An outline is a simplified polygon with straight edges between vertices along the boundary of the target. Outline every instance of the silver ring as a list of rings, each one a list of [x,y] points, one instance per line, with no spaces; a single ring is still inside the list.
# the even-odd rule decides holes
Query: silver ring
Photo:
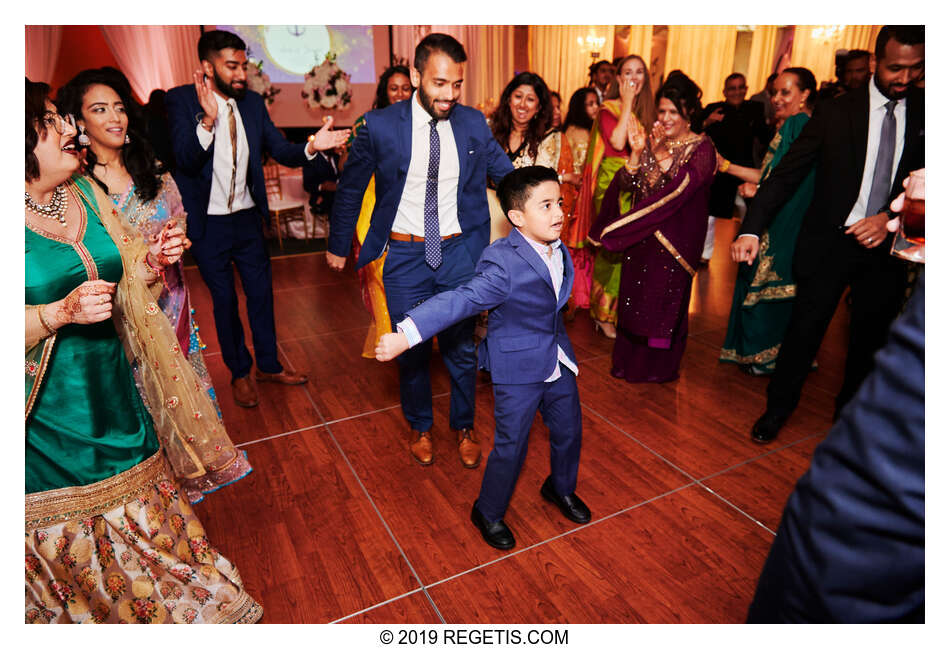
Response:
[[[867,242],[871,242],[873,241],[873,237],[868,237],[867,240]]]

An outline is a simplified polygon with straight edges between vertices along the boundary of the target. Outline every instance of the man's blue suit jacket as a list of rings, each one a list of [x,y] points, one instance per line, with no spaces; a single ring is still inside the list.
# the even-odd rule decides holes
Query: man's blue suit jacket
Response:
[[[206,150],[201,147],[196,132],[198,121],[203,112],[193,85],[184,85],[169,90],[166,99],[172,143],[177,165],[173,175],[179,189],[187,215],[187,232],[191,239],[200,240],[204,235],[213,174],[214,142]],[[268,204],[262,165],[263,152],[267,152],[283,166],[300,167],[308,163],[305,152],[306,144],[289,143],[274,125],[266,109],[264,99],[256,92],[248,91],[243,99],[236,101],[247,139],[249,151],[247,183],[251,196],[263,219],[268,220]],[[328,162],[318,155],[311,164],[324,165],[332,171]]]
[[[557,347],[561,347],[575,365],[576,359],[560,312],[570,296],[574,275],[573,265],[566,247],[561,244],[554,254],[563,254],[565,277],[556,296],[549,271],[537,252],[516,228],[506,238],[498,240],[484,250],[477,264],[475,276],[468,282],[453,290],[439,293],[407,313],[425,340],[454,323],[485,310],[490,310],[486,337],[481,343],[478,354],[480,366],[490,371],[495,384],[523,384],[543,382],[551,376],[558,362]]]
[[[359,131],[352,145],[338,185],[332,214],[328,250],[341,257],[349,253],[365,190],[374,173],[376,200],[370,226],[356,263],[357,268],[379,257],[385,249],[405,184],[412,151],[412,128],[411,101],[417,101],[414,97],[365,114],[366,124]],[[456,105],[449,116],[459,158],[459,178],[457,200],[458,218],[465,244],[473,260],[478,258],[489,242],[490,221],[486,190],[486,178],[490,176],[496,182],[513,169],[511,162],[493,138],[482,113],[468,106]]]

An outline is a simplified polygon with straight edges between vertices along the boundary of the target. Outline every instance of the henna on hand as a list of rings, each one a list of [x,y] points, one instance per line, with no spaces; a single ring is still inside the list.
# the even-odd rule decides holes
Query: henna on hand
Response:
[[[81,298],[92,295],[98,295],[111,294],[115,292],[115,285],[91,284],[87,282],[82,284],[72,291],[62,300],[54,313],[54,317],[60,325],[65,325],[74,322],[83,309],[81,302]]]
[[[77,289],[66,296],[62,301],[54,313],[54,317],[60,325],[65,325],[71,323],[75,317],[81,310],[81,306],[79,302],[80,296]]]

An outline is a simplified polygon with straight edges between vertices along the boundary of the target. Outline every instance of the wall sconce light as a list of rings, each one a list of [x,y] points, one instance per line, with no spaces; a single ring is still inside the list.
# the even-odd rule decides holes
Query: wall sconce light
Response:
[[[600,51],[606,42],[606,37],[597,37],[589,34],[585,39],[579,36],[577,38],[578,45],[581,50],[588,50],[590,57],[595,61],[600,55]]]

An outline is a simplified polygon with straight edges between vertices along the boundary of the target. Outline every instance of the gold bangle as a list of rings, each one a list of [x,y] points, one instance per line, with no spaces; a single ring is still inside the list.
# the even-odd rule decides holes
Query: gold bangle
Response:
[[[723,173],[727,171],[731,165],[731,161],[724,159],[723,163],[719,166],[719,172]]]
[[[151,273],[156,276],[162,276],[163,269],[159,266],[152,264],[149,260],[150,251],[148,251],[144,258],[144,262],[146,266]]]
[[[56,331],[48,322],[43,314],[43,310],[46,305],[40,305],[37,309],[38,316],[42,326],[46,329],[49,335],[55,335]]]

